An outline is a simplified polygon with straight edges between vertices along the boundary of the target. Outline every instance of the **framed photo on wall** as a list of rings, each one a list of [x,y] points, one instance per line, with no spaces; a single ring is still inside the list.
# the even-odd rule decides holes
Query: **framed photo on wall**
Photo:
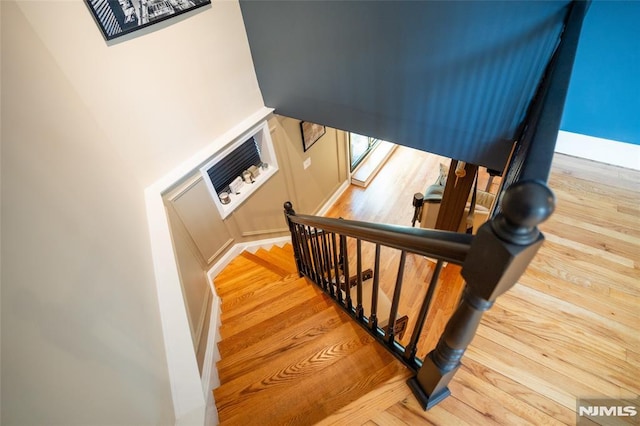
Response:
[[[300,123],[303,142],[303,147],[305,152],[321,137],[326,133],[326,126],[308,122],[303,121]]]
[[[138,30],[209,4],[212,0],[84,0],[92,13],[104,37],[107,41]]]

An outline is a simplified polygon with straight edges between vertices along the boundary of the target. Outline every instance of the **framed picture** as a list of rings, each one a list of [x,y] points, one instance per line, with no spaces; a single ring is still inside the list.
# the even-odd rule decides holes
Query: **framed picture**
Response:
[[[211,3],[211,0],[85,0],[101,30],[105,39],[110,40],[149,26]]]
[[[300,123],[303,142],[303,147],[305,152],[321,137],[326,133],[326,129],[324,125],[314,124],[316,123],[306,122],[303,121]]]

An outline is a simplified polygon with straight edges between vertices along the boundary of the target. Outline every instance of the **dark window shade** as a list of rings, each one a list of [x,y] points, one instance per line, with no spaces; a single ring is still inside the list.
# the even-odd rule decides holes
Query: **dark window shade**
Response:
[[[221,160],[210,168],[207,172],[210,180],[215,190],[218,194],[226,190],[231,182],[241,175],[243,172],[253,165],[258,166],[261,164],[261,160],[256,140],[252,137],[243,143]]]

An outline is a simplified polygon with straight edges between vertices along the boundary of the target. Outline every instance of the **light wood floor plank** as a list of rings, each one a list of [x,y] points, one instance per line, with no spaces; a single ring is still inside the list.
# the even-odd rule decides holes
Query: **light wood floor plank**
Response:
[[[257,390],[264,393],[269,388],[285,389],[284,395],[260,397],[263,405],[277,407],[278,414],[263,419],[260,424],[384,425],[421,424],[450,425],[534,424],[573,425],[576,421],[576,399],[590,397],[634,397],[640,394],[640,172],[556,154],[549,183],[558,200],[556,211],[541,228],[547,240],[517,285],[498,300],[484,316],[476,336],[462,359],[463,365],[451,383],[452,395],[427,413],[421,409],[405,383],[409,371],[395,372],[396,367],[378,363],[380,349],[374,341],[353,348],[354,358],[333,363],[345,378],[354,373],[355,382],[332,395],[329,390],[339,382],[322,374],[307,374],[286,386],[279,382],[271,386],[272,379],[292,364],[306,372],[304,359],[314,356],[294,344],[281,367],[262,371],[259,361],[247,368],[240,367],[255,349],[258,359],[270,360],[279,349],[307,339],[325,324],[318,314],[328,307],[320,294],[307,301],[308,312],[291,309],[260,322],[255,336],[236,334],[219,343],[224,357],[239,353],[238,361],[224,361],[231,369],[232,383],[247,369],[252,385],[238,386],[230,393],[235,400]],[[438,164],[449,160],[400,147],[367,188],[350,187],[329,211],[328,216],[409,226],[413,211],[411,204],[412,192],[421,192],[436,179]],[[424,330],[418,355],[424,355],[432,348],[457,303],[463,283],[454,267],[443,270],[434,311],[429,314],[430,327]],[[400,307],[409,315],[412,328],[434,264],[418,256],[408,255]],[[251,264],[236,260],[221,276],[231,281],[222,285],[223,302],[242,302],[236,287],[250,275]],[[385,249],[381,262],[384,273],[381,289],[390,297],[397,272],[398,254]],[[292,253],[289,245],[270,253],[281,269],[292,266],[282,254]],[[363,246],[364,268],[372,266],[373,248]],[[229,424],[244,424],[258,420],[238,413]],[[285,330],[302,323],[301,337]],[[317,387],[322,389],[315,401],[306,396]],[[270,336],[282,346],[269,347]],[[259,294],[259,288],[248,289],[252,296]],[[350,241],[349,250],[354,253],[354,242]],[[373,369],[363,373],[359,368]],[[365,393],[364,388],[376,384]]]
[[[640,301],[637,297],[640,267],[638,243],[640,239],[640,173],[557,155],[549,184],[558,196],[558,208],[549,221],[541,227],[548,240],[521,281],[527,287],[542,295],[531,300],[527,291],[502,306],[500,301],[487,316],[485,337],[497,338],[496,332],[505,337],[523,353],[533,344],[534,362],[523,359],[524,367],[514,366],[509,358],[486,358],[487,364],[496,368],[489,368],[473,359],[487,355],[478,349],[465,358],[470,363],[483,369],[473,371],[485,379],[498,380],[501,388],[507,386],[510,392],[545,415],[567,424],[575,423],[575,398],[603,394],[601,387],[609,394],[638,393],[638,356],[635,350],[638,334]],[[566,368],[579,376],[578,380],[566,388],[560,382],[540,380],[536,375],[540,361],[548,373]],[[384,209],[390,213],[387,222],[394,223],[397,209]],[[523,375],[520,370],[528,365],[532,372]],[[504,352],[506,346],[498,345],[492,350]],[[542,315],[541,322],[531,321],[532,316]],[[456,402],[456,395],[444,403]],[[544,339],[537,336],[544,330]],[[586,340],[596,339],[591,345]]]
[[[471,357],[466,357],[461,368],[464,371],[468,371],[475,376],[491,384],[493,387],[505,392],[512,396],[517,398],[557,421],[564,424],[572,424],[575,420],[575,415],[574,410],[565,407],[559,404],[552,399],[531,389],[526,387],[521,383],[506,376],[495,370],[475,361]]]
[[[398,401],[409,397],[411,393],[405,382],[411,375],[408,371],[404,374],[396,376],[366,395],[335,412],[318,422],[317,425],[330,425],[361,424],[368,419],[375,417],[375,414],[383,411]]]
[[[605,353],[598,352],[594,353],[593,347],[583,340],[572,340],[565,337],[562,330],[557,327],[551,327],[514,314],[498,305],[484,316],[483,324],[479,329],[480,334],[485,325],[489,328],[507,335],[515,336],[532,350],[554,357],[570,364],[585,366],[594,377],[601,377],[635,392],[639,390],[635,376],[629,374],[630,366],[627,361],[617,359],[610,357]]]

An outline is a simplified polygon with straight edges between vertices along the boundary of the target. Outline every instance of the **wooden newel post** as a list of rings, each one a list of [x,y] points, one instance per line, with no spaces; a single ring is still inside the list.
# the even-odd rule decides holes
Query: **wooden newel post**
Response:
[[[289,228],[291,236],[292,245],[294,250],[294,257],[297,269],[300,277],[302,277],[301,258],[300,251],[299,236],[293,223],[288,216],[295,216],[296,214],[290,201],[288,201],[283,204],[284,209],[285,219]]]
[[[537,226],[549,217],[553,211],[555,204],[554,195],[546,185],[537,181],[523,181],[510,186],[505,193],[502,202],[502,212],[493,219],[481,226],[473,241],[461,272],[467,284],[461,303],[449,321],[435,349],[428,354],[416,376],[407,382],[425,410],[429,409],[451,394],[447,386],[460,366],[460,361],[466,349],[471,342],[480,323],[483,313],[491,307],[497,297],[510,289],[517,282],[540,247],[544,239]]]

